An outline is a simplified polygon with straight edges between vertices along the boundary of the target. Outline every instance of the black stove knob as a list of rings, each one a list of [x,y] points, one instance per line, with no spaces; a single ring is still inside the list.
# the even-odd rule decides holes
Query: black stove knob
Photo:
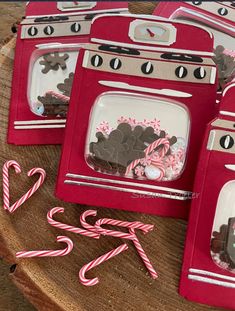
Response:
[[[182,78],[186,77],[188,72],[186,68],[187,67],[181,66],[180,66],[176,68],[175,73],[178,78]]]
[[[97,54],[93,56],[92,56],[91,60],[91,64],[95,67],[99,67],[103,64],[103,60],[101,56]]]
[[[201,5],[202,3],[202,1],[193,1],[191,2],[195,5]]]
[[[28,31],[28,35],[31,36],[36,36],[38,33],[38,29],[35,27],[33,26],[29,28]]]
[[[77,22],[76,22],[72,24],[70,29],[71,29],[72,32],[77,33],[81,30],[81,25]]]
[[[145,74],[150,74],[152,73],[154,68],[150,61],[149,61],[145,63],[141,66],[141,71]]]
[[[44,33],[47,35],[52,35],[54,32],[54,28],[51,26],[49,25],[44,28]]]
[[[119,60],[121,59],[115,58],[111,60],[110,63],[110,67],[115,70],[121,69],[120,68],[122,65],[121,61]]]
[[[194,75],[196,79],[201,79],[205,78],[206,74],[206,72],[204,68],[205,67],[198,67],[198,68],[194,70]]]
[[[231,149],[234,145],[234,139],[229,135],[224,135],[226,136],[222,136],[220,140],[220,144],[223,149]]]
[[[228,14],[228,10],[225,8],[222,8],[218,9],[218,11],[219,15],[224,16],[226,16]]]

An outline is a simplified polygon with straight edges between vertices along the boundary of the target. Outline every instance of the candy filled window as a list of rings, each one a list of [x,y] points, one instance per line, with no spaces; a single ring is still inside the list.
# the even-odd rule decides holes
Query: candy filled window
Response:
[[[29,68],[28,85],[28,100],[30,108],[33,113],[42,117],[58,118],[59,117],[66,117],[67,113],[70,96],[76,63],[78,55],[78,47],[71,45],[64,45],[56,46],[52,44],[42,48],[38,48],[32,55],[32,56]]]
[[[218,266],[231,272],[235,273],[235,203],[235,180],[232,180],[224,185],[220,192],[217,204],[213,227],[212,231],[211,244],[211,255],[214,261]]]
[[[91,110],[85,150],[85,157],[88,165],[96,171],[101,173],[142,180],[163,181],[167,181],[174,180],[180,177],[184,169],[187,149],[190,126],[190,120],[188,112],[184,105],[168,100],[154,97],[131,93],[119,92],[108,92],[102,94],[98,97]]]
[[[189,22],[195,26],[200,25],[202,26],[212,33],[214,38],[214,55],[213,59],[216,64],[218,69],[219,89],[222,89],[226,83],[231,82],[235,77],[235,38],[233,33],[233,35],[226,33],[222,30],[216,29],[193,19],[187,18],[180,16],[174,16],[174,19],[181,21],[185,21]]]

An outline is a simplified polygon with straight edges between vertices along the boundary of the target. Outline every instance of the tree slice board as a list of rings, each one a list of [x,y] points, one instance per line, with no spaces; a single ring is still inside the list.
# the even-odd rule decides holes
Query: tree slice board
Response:
[[[0,135],[0,162],[1,166],[8,160],[13,159],[19,162],[22,168],[22,173],[18,175],[11,171],[10,176],[10,199],[12,203],[32,186],[37,177],[28,178],[25,173],[33,167],[43,167],[47,173],[46,183],[21,207],[14,214],[10,215],[0,208],[0,256],[11,265],[9,273],[12,280],[35,307],[39,310],[87,311],[102,310],[124,311],[139,310],[158,311],[162,310],[173,311],[190,310],[194,311],[213,310],[217,309],[188,302],[178,295],[177,290],[180,274],[186,226],[186,222],[180,220],[163,218],[141,214],[101,208],[96,208],[99,218],[104,217],[133,221],[137,220],[155,225],[155,230],[146,235],[139,234],[140,240],[153,265],[159,273],[159,277],[156,281],[151,279],[134,248],[131,242],[127,242],[130,249],[88,272],[87,277],[99,277],[100,283],[93,287],[85,287],[79,282],[78,273],[82,266],[90,261],[123,243],[120,239],[109,237],[103,237],[98,241],[93,239],[80,236],[51,227],[46,220],[46,213],[55,206],[63,206],[66,213],[56,216],[57,220],[80,227],[79,217],[82,212],[91,207],[65,203],[53,197],[61,146],[28,146],[20,147],[6,144],[9,101],[10,97],[13,62],[12,58],[15,41],[13,38],[0,53],[0,104],[1,108],[0,119],[1,128]],[[26,249],[32,250],[55,249],[61,246],[55,241],[57,235],[66,235],[74,241],[74,250],[68,256],[53,258],[15,259],[15,252]],[[132,2],[129,9],[134,13],[151,13],[155,7],[155,3]]]

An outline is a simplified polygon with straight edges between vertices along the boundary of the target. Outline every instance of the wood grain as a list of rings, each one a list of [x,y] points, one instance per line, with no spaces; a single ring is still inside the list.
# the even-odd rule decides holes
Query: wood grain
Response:
[[[35,181],[37,177],[28,178],[25,173],[33,167],[43,167],[47,173],[47,179],[43,187],[18,210],[12,215],[8,215],[4,210],[0,208],[0,255],[6,261],[12,265],[10,276],[12,280],[35,306],[38,310],[89,311],[97,310],[126,311],[138,310],[149,311],[178,311],[189,310],[194,311],[213,310],[217,309],[188,302],[178,295],[177,291],[180,273],[186,227],[186,222],[175,219],[166,219],[154,216],[108,209],[98,208],[98,216],[132,221],[137,220],[155,225],[155,230],[145,236],[139,235],[142,244],[159,274],[159,279],[154,281],[149,277],[132,244],[128,242],[129,250],[87,273],[88,277],[98,276],[101,283],[94,287],[88,288],[80,284],[78,280],[79,269],[88,262],[119,245],[123,242],[110,237],[103,237],[98,241],[66,232],[50,227],[46,220],[46,214],[52,207],[63,206],[66,212],[56,218],[59,220],[79,227],[79,216],[87,207],[61,202],[53,196],[61,147],[57,146],[27,146],[21,147],[6,144],[9,101],[11,89],[11,78],[13,62],[10,58],[0,55],[0,105],[1,109],[0,118],[1,129],[0,136],[0,161],[1,167],[6,160],[13,159],[19,162],[22,168],[22,174],[18,176],[11,172],[10,177],[11,191],[10,189],[11,202],[13,202],[25,192]],[[75,249],[69,256],[58,258],[41,258],[16,260],[15,255],[16,251],[27,249],[57,249],[58,245],[55,241],[57,235],[65,234],[74,241]],[[155,5],[154,3],[130,3],[131,12],[140,13],[151,13]]]

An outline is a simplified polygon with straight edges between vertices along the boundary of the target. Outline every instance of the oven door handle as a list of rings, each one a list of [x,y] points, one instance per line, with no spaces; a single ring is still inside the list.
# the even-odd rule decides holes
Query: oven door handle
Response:
[[[226,164],[225,167],[230,170],[233,171],[235,171],[235,164]]]

